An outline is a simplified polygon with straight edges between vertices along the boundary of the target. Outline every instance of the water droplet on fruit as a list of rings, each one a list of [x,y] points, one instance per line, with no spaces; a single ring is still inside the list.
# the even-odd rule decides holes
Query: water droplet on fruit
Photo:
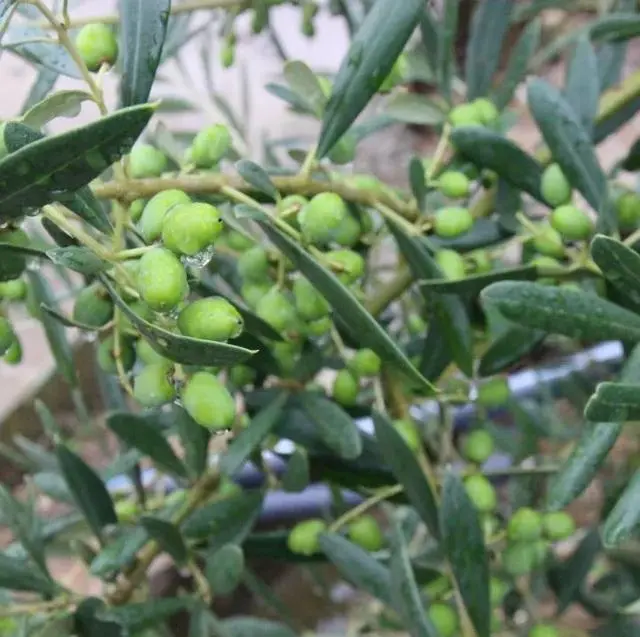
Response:
[[[27,261],[27,270],[35,272],[39,271],[41,267],[41,264],[39,260],[35,259],[31,259]]]
[[[209,246],[209,247],[195,255],[189,256],[183,256],[182,261],[185,266],[200,269],[206,266],[210,262],[213,257],[214,253],[214,246]]]
[[[80,334],[79,336],[80,340],[88,343],[92,343],[97,341],[97,332],[92,331],[80,330]]]

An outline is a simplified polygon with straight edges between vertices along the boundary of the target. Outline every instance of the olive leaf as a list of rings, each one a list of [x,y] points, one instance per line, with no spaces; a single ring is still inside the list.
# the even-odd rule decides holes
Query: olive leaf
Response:
[[[492,341],[482,357],[478,366],[478,373],[482,376],[491,376],[507,369],[540,345],[546,336],[545,332],[518,325],[512,325]]]
[[[278,199],[279,195],[277,190],[266,171],[256,163],[248,160],[242,160],[236,163],[236,169],[242,178],[250,185],[260,192],[270,197],[274,200]]]
[[[302,102],[306,103],[309,112],[314,114],[318,118],[322,117],[327,101],[327,97],[324,92],[321,84],[317,77],[307,65],[300,61],[287,61],[284,66],[284,77],[291,89]]]
[[[31,564],[26,560],[11,556],[3,552],[0,552],[0,587],[4,589],[39,593],[44,595],[51,596],[55,594],[56,588],[56,584],[50,579],[46,577],[38,570],[34,570]]]
[[[224,620],[220,623],[224,631],[224,636],[219,632],[215,632],[223,637],[253,637],[258,635],[261,637],[296,637],[296,633],[283,624],[270,620],[239,616]]]
[[[398,122],[427,126],[435,126],[443,123],[446,118],[446,114],[437,105],[420,94],[404,93],[398,93],[390,98],[386,106],[385,111],[386,115]]]
[[[529,280],[535,280],[537,277],[537,270],[535,266],[526,265],[507,269],[497,270],[484,274],[478,274],[469,276],[459,280],[425,280],[420,282],[421,288],[444,294],[453,294],[475,296],[479,294],[484,288],[495,282],[506,280],[512,281]]]
[[[567,75],[565,85],[565,95],[568,103],[577,117],[585,131],[590,135],[592,135],[594,123],[599,108],[600,86],[598,68],[598,61],[595,50],[588,37],[584,36],[579,38],[567,69]]]
[[[156,541],[161,548],[169,554],[178,565],[184,564],[188,558],[188,550],[183,538],[178,528],[170,522],[155,516],[146,515],[141,517],[140,522],[141,526],[145,529],[150,537]]]
[[[90,566],[91,573],[97,577],[109,577],[125,566],[133,562],[138,552],[149,541],[150,537],[144,528],[137,527],[123,532],[114,539],[109,542],[95,557]]]
[[[603,235],[597,235],[590,244],[591,256],[606,278],[635,305],[640,306],[640,255],[633,250],[617,240]]]
[[[85,91],[75,90],[62,90],[51,94],[38,103],[33,105],[21,116],[20,121],[27,126],[35,129],[39,129],[54,119],[60,117],[64,117],[71,118],[77,116],[81,111],[83,102],[93,100],[92,96]]]
[[[456,34],[458,30],[459,6],[459,0],[446,0],[443,9],[443,15],[437,30],[437,38],[436,65],[438,85],[446,100],[450,100],[452,80],[455,73],[455,58],[454,45]],[[424,19],[421,23],[424,35]]]
[[[640,420],[640,386],[636,383],[603,382],[598,385],[595,392],[590,398],[585,409],[585,416],[589,421],[623,422]]]
[[[205,574],[214,595],[228,595],[234,591],[241,581],[245,566],[244,554],[241,547],[235,544],[228,544],[213,552],[209,552],[206,559]]]
[[[56,248],[50,250],[46,253],[50,260],[54,263],[83,274],[91,276],[96,275],[110,268],[110,264],[96,255],[93,251],[83,246],[70,246],[66,247]]]
[[[614,547],[637,537],[640,526],[640,509],[637,505],[637,499],[640,493],[640,470],[635,472],[618,501],[607,517],[602,532],[604,544],[608,547]]]
[[[181,611],[187,610],[193,606],[193,599],[187,595],[179,597],[152,599],[144,602],[132,603],[117,607],[108,607],[98,612],[97,617],[107,621],[112,621],[126,629],[125,635],[136,634],[158,625],[172,617]]]

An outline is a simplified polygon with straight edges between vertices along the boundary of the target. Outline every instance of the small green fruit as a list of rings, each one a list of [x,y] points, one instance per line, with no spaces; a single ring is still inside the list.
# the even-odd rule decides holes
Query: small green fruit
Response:
[[[411,334],[424,334],[427,328],[427,324],[425,320],[418,314],[413,313],[408,316],[407,325],[408,329]]]
[[[229,372],[229,377],[232,384],[237,387],[243,387],[254,383],[256,376],[256,371],[252,368],[246,365],[234,365]]]
[[[435,627],[437,632],[440,637],[452,637],[458,633],[459,625],[459,619],[457,613],[449,605],[442,603],[434,603],[429,606],[427,613],[429,618]]]
[[[593,223],[587,214],[580,209],[572,205],[563,205],[554,209],[549,220],[553,228],[557,230],[564,239],[571,241],[577,241],[589,239],[593,231]]]
[[[4,282],[0,282],[0,299],[5,299],[9,301],[19,301],[25,299],[27,292],[27,287],[25,281],[19,278]]]
[[[332,395],[335,401],[344,406],[351,407],[356,404],[359,391],[359,385],[358,380],[348,369],[343,369],[338,371],[333,384],[332,391]]]
[[[640,194],[633,192],[625,192],[616,200],[615,205],[617,216],[621,226],[626,229],[632,229],[636,227],[640,221]]]
[[[571,186],[559,165],[554,163],[548,166],[544,171],[541,180],[541,192],[543,197],[548,204],[554,208],[562,205],[567,204],[571,201],[572,191]]]
[[[11,365],[15,365],[19,364],[22,360],[23,355],[23,351],[21,343],[19,339],[16,335],[13,342],[10,346],[5,353],[3,357],[3,361],[7,364]]]
[[[299,195],[289,195],[283,198],[278,204],[277,208],[280,214],[287,212],[294,218],[309,202],[309,200],[303,196]]]
[[[115,342],[113,336],[110,336],[99,344],[97,355],[97,361],[100,368],[105,372],[109,374],[117,374],[117,367],[115,353]],[[135,363],[135,351],[131,339],[121,337],[119,340],[120,350],[120,361],[125,372],[130,371]]]
[[[345,218],[342,223],[336,231],[334,237],[334,241],[339,245],[347,247],[351,247],[358,243],[359,240],[362,233],[362,228],[360,223],[354,214],[349,213]]]
[[[137,223],[140,219],[146,204],[146,200],[141,198],[135,200],[130,204],[129,209],[129,215],[132,222]]]
[[[99,286],[92,285],[81,290],[76,298],[73,309],[72,317],[74,321],[90,327],[99,328],[107,324],[113,318],[114,308],[113,303],[104,289]]]
[[[499,116],[499,112],[494,104],[489,100],[485,98],[478,98],[471,103],[476,112],[478,120],[485,125],[489,125],[495,122]]]
[[[469,434],[464,441],[462,450],[466,459],[477,464],[484,464],[489,458],[494,451],[495,447],[495,443],[493,438],[487,430],[478,429]]]
[[[348,164],[354,160],[355,156],[357,143],[355,137],[348,133],[341,138],[336,143],[328,154],[328,158],[335,164],[340,165]]]
[[[558,630],[555,626],[548,624],[537,624],[531,628],[528,634],[528,637],[560,637],[560,634]]]
[[[243,332],[244,322],[242,316],[234,306],[223,297],[210,297],[196,300],[185,307],[180,313],[177,320],[178,328],[184,335],[203,340],[225,342],[230,339],[236,338]]]
[[[274,286],[260,299],[256,306],[256,311],[257,315],[279,332],[284,333],[297,328],[299,323],[298,316],[294,307],[287,295],[276,286]]]
[[[185,409],[196,422],[207,429],[215,431],[231,428],[236,417],[236,407],[234,399],[222,382],[215,376],[207,372],[196,372],[187,382],[181,392],[181,398]]]
[[[501,407],[510,399],[510,391],[507,379],[503,377],[495,377],[482,383],[478,388],[478,393],[477,402],[484,407],[491,409]]]
[[[409,64],[405,54],[401,54],[396,60],[388,76],[387,76],[378,90],[381,93],[387,93],[393,90],[398,85],[402,84],[409,71]]]
[[[191,203],[191,200],[185,192],[177,189],[170,189],[158,193],[151,198],[144,207],[138,226],[140,233],[147,244],[150,244],[156,241],[161,237],[164,220],[169,211],[178,205]]]
[[[393,422],[393,426],[403,439],[411,451],[416,452],[421,448],[422,444],[420,433],[415,423],[411,419],[406,418],[402,419],[398,419]]]
[[[344,283],[348,285],[354,283],[363,276],[365,269],[365,262],[362,256],[351,250],[343,249],[341,250],[335,250],[327,252],[325,256],[330,265],[336,272],[338,278]]]
[[[485,250],[476,250],[468,255],[473,265],[474,272],[478,273],[478,274],[491,272],[493,268],[493,262],[489,252]]]
[[[295,525],[290,532],[287,541],[288,548],[293,553],[308,556],[315,554],[320,550],[319,536],[326,531],[327,527],[326,523],[322,520],[318,519],[309,519]]]
[[[537,511],[528,507],[524,507],[515,511],[508,523],[507,528],[507,533],[509,540],[516,542],[533,542],[541,537],[543,528],[542,515]]]
[[[305,277],[299,277],[294,280],[292,288],[296,311],[301,318],[306,321],[315,321],[327,317],[330,311],[330,305],[325,299]]]
[[[144,367],[134,380],[134,397],[141,406],[149,408],[155,408],[172,401],[176,395],[176,391],[174,386],[171,381],[172,377],[172,369],[170,364],[162,363],[156,363]]]
[[[4,356],[15,341],[16,338],[10,321],[5,316],[0,316],[0,356]]]
[[[468,231],[472,228],[474,221],[472,214],[467,208],[455,206],[441,208],[436,211],[434,219],[434,230],[437,235],[444,238],[449,238],[456,237]]]
[[[503,580],[492,576],[490,579],[490,599],[492,607],[496,607],[500,605],[505,596],[509,589],[508,584]]]
[[[374,377],[380,373],[382,362],[380,358],[373,350],[366,348],[357,351],[353,357],[349,362],[349,367],[356,376],[363,377]]]
[[[479,474],[475,474],[468,477],[464,480],[464,484],[467,494],[477,510],[483,513],[488,513],[494,511],[497,506],[497,495],[495,489],[489,480],[484,476]]]
[[[306,241],[317,244],[325,244],[333,240],[336,233],[349,212],[347,206],[340,196],[334,193],[326,192],[314,196],[311,200],[300,212],[298,216],[301,231]]]
[[[226,39],[221,48],[220,55],[220,62],[222,67],[226,69],[232,67],[235,61],[236,47],[235,41],[228,39]]]
[[[267,251],[261,246],[257,245],[244,252],[238,259],[237,263],[238,271],[244,281],[260,282],[265,280],[269,274],[269,260]]]
[[[118,56],[118,42],[113,30],[109,25],[101,23],[88,24],[81,28],[76,37],[75,42],[78,52],[90,72],[97,72],[104,62],[113,67]]]
[[[168,212],[164,219],[162,229],[162,240],[164,245],[173,252],[180,255],[194,256],[202,252],[213,244],[222,231],[224,226],[220,211],[213,205],[202,202],[178,205]]]
[[[514,577],[518,577],[529,573],[535,568],[536,562],[536,557],[535,550],[532,544],[520,542],[518,543],[511,543],[506,546],[502,553],[502,564],[506,572]]]
[[[574,534],[576,530],[576,525],[574,519],[567,513],[563,511],[557,511],[544,514],[543,519],[543,527],[545,536],[552,541],[558,541],[566,539]]]
[[[449,114],[449,120],[453,127],[465,126],[482,125],[482,121],[480,119],[480,111],[473,104],[465,103],[466,104],[461,104],[453,108]]]
[[[297,343],[288,341],[275,342],[272,348],[272,353],[280,368],[281,373],[286,376],[287,375],[292,374],[295,369],[300,353],[300,347]]]
[[[0,262],[0,282],[10,281],[19,278],[26,268],[26,256],[16,253],[5,253]],[[30,243],[29,236],[20,228],[14,229],[0,230],[0,242],[10,244],[19,247],[27,247]]]
[[[229,229],[225,236],[227,246],[237,252],[243,252],[251,249],[254,245],[254,240],[233,229]]]
[[[470,180],[464,173],[456,171],[446,171],[438,178],[438,187],[441,193],[446,197],[458,199],[468,197],[470,190]]]
[[[326,316],[319,319],[306,323],[305,328],[305,332],[307,336],[312,337],[319,337],[323,336],[328,333],[331,329],[333,322],[330,316]]]
[[[148,322],[152,322],[154,318],[154,312],[144,302],[137,300],[129,304],[129,308],[139,317]],[[139,334],[139,330],[131,322],[127,316],[123,314],[121,317],[120,327],[122,332],[137,337]]]
[[[147,340],[143,338],[139,338],[136,343],[135,350],[136,348],[137,359],[145,365],[166,364],[170,362],[155,350]]]
[[[533,238],[533,245],[537,252],[542,255],[558,259],[564,258],[565,249],[562,237],[554,228],[549,225],[545,224],[539,228]]]
[[[191,159],[197,168],[206,169],[214,168],[227,153],[230,149],[232,144],[231,134],[226,126],[222,124],[217,124],[207,127],[197,133],[192,143],[191,150]]]
[[[465,263],[463,258],[456,250],[442,249],[437,252],[435,256],[436,262],[442,271],[445,278],[451,280],[455,280],[464,279],[466,272]]]
[[[348,535],[352,542],[369,551],[374,552],[379,551],[382,547],[384,543],[384,537],[379,524],[373,516],[369,515],[363,515],[358,518],[349,524],[348,529]]]
[[[139,292],[142,299],[152,310],[163,313],[169,312],[176,308],[186,295],[188,291],[187,275],[183,265],[173,253],[163,248],[155,248],[142,256],[140,260],[137,279]]]
[[[240,292],[242,297],[250,308],[256,308],[263,297],[268,293],[272,286],[272,285],[269,281],[261,282],[260,283],[248,282],[242,285]]]
[[[167,169],[167,158],[162,152],[153,146],[146,144],[137,144],[132,149],[129,158],[129,164],[128,168],[130,177],[134,179],[139,179],[159,177]]]

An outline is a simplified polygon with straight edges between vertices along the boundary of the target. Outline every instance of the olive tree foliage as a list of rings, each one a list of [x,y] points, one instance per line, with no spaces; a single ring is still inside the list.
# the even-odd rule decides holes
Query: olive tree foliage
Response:
[[[45,404],[36,404],[48,445],[18,439],[2,452],[27,472],[30,498],[18,498],[2,487],[0,521],[12,531],[13,543],[0,552],[0,613],[3,635],[40,636],[164,635],[173,616],[187,612],[190,637],[316,634],[278,601],[251,570],[252,560],[265,557],[312,571],[327,562],[359,593],[349,635],[406,633],[423,637],[558,636],[557,618],[573,603],[599,619],[596,634],[640,634],[633,620],[640,596],[633,540],[638,528],[638,478],[625,469],[610,490],[602,521],[580,530],[567,508],[595,478],[627,421],[640,420],[640,197],[631,184],[640,166],[640,141],[604,167],[596,147],[637,115],[640,104],[640,72],[623,73],[627,48],[640,33],[636,2],[619,0],[577,30],[543,40],[542,16],[550,6],[570,11],[571,2],[478,0],[466,26],[457,0],[445,0],[438,12],[425,0],[336,0],[321,5],[311,0],[120,0],[117,13],[88,20],[76,17],[72,2],[0,0],[2,49],[31,63],[38,74],[22,110],[0,127],[0,352],[5,366],[21,364],[20,312],[39,321],[76,406],[79,430],[116,437],[120,451],[105,468],[86,461],[78,431],[60,427]],[[195,93],[182,45],[204,43],[197,64],[234,66],[238,24],[249,14],[254,35],[267,36],[283,56],[283,73],[263,88],[300,116],[321,124],[315,140],[268,140],[247,157],[247,112],[237,113],[214,85],[206,87],[206,104]],[[578,432],[545,405],[534,407],[511,396],[507,377],[558,336],[575,350],[602,341],[620,341],[626,354],[621,377],[599,384],[588,401],[571,394],[586,418]],[[350,169],[360,141],[398,122],[426,127],[440,136],[432,156],[407,160],[407,189]],[[303,34],[313,38],[318,14],[329,11],[348,26],[350,45],[335,76],[321,75],[287,54],[269,20],[282,4],[295,4]],[[260,522],[270,491],[306,493],[311,484],[327,487],[332,504],[308,518],[266,532]],[[71,335],[91,343],[107,418],[89,415],[74,362]],[[62,546],[102,582],[100,595],[86,596],[54,578],[50,559]],[[216,601],[244,585],[270,603],[279,619],[216,616]],[[153,564],[165,554],[192,582],[171,597],[152,597],[148,583]],[[520,87],[541,142],[535,155],[521,148],[511,131],[524,107],[513,98]],[[208,119],[199,131],[172,130],[171,115],[201,109]],[[179,67],[186,94],[156,98],[169,64]],[[567,62],[561,88],[535,75],[559,55]],[[53,120],[76,117],[84,105],[93,108],[91,122],[51,133]],[[36,507],[42,494],[64,505],[62,514],[45,518]],[[110,108],[103,89],[106,79],[117,78],[117,99]],[[537,600],[556,599],[556,617],[543,616]],[[468,25],[464,64],[453,52]],[[242,479],[251,464],[263,477],[257,486]],[[562,454],[542,453],[539,439],[551,439]],[[508,453],[509,466],[491,464],[496,450]],[[58,77],[73,78],[74,89],[56,90]],[[472,408],[461,429],[460,407]],[[506,412],[513,426],[497,424]],[[571,555],[556,549],[567,540]]]

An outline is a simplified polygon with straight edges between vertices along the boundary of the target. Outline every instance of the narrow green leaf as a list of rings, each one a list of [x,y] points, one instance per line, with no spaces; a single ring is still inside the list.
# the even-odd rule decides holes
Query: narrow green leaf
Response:
[[[393,340],[387,333],[356,299],[350,291],[325,267],[319,263],[299,245],[277,229],[266,223],[258,222],[269,238],[296,266],[302,273],[326,299],[364,347],[370,347],[385,361],[391,364],[428,390],[434,389],[419,373]]]
[[[213,552],[209,552],[206,559],[205,574],[214,595],[228,595],[234,591],[241,581],[245,567],[245,563],[244,554],[241,547],[235,544],[228,544]]]
[[[623,169],[630,172],[634,172],[640,170],[640,137],[634,143],[622,164]]]
[[[70,345],[63,327],[53,318],[42,310],[41,304],[55,307],[55,301],[48,282],[38,271],[28,269],[27,274],[32,294],[37,306],[34,310],[44,329],[48,343],[60,372],[72,388],[78,386],[78,379]]]
[[[530,81],[528,87],[528,101],[531,112],[554,159],[560,166],[571,184],[579,191],[598,214],[601,230],[607,234],[616,230],[617,222],[613,208],[608,203],[608,189],[606,177],[599,163],[592,145],[591,138],[570,106],[557,89],[543,80],[537,78]]]
[[[489,591],[489,560],[484,541],[484,534],[478,516],[478,512],[467,494],[463,484],[459,477],[449,471],[444,479],[440,512],[441,543],[446,556],[447,556],[461,596],[478,637],[489,637],[491,633],[491,618],[492,612]]]
[[[144,417],[125,412],[109,414],[107,425],[123,442],[147,456],[160,468],[172,474],[183,478],[187,477],[186,469],[160,431],[158,427],[154,426]]]
[[[232,442],[220,461],[220,469],[226,476],[233,476],[242,466],[251,455],[271,432],[280,418],[288,396],[284,392],[280,394],[254,417],[246,428],[242,430]]]
[[[228,497],[200,508],[187,519],[183,526],[183,534],[191,539],[207,539],[209,543],[209,549],[214,551],[229,543],[240,544],[251,531],[261,511],[264,497],[264,493],[260,491],[254,491]]]
[[[289,628],[283,624],[269,620],[250,617],[235,617],[221,622],[225,632],[230,637],[255,637],[259,635],[261,637],[297,637],[295,633]]]
[[[154,516],[142,516],[140,523],[147,532],[150,537],[155,540],[162,549],[171,556],[177,565],[183,565],[188,560],[188,550],[183,538],[178,528],[170,522]]]
[[[334,565],[345,579],[353,585],[389,606],[394,604],[390,571],[381,564],[367,551],[352,543],[340,535],[333,533],[321,534],[320,543],[323,552]]]
[[[41,309],[44,313],[64,327],[80,329],[84,331],[91,332],[97,331],[96,327],[80,323],[62,314],[56,310],[44,304],[41,304]]]
[[[73,496],[70,491],[66,482],[60,474],[51,472],[40,472],[33,475],[33,482],[40,492],[56,501],[74,505],[75,501]]]
[[[430,316],[428,333],[423,345],[421,358],[419,366],[420,371],[430,382],[435,383],[453,360],[451,349],[441,335],[446,332],[446,327],[443,323],[443,319],[439,318],[437,314]]]
[[[422,291],[427,302],[430,306],[432,316],[438,316],[438,326],[442,328],[442,335],[452,353],[453,359],[464,374],[471,377],[473,370],[473,364],[471,330],[468,314],[462,300],[450,295],[435,295],[423,287]],[[398,225],[388,222],[389,227],[395,239],[413,274],[416,279],[444,279],[444,275],[424,243],[419,240],[404,233]]]
[[[427,526],[430,532],[436,539],[440,539],[440,529],[438,519],[438,506],[436,496],[418,462],[414,453],[407,445],[401,435],[384,415],[374,412],[373,418],[379,451],[395,476],[403,486],[407,497]]]
[[[452,80],[455,73],[455,57],[454,50],[455,38],[458,30],[459,0],[445,0],[443,8],[443,13],[438,31],[437,56],[437,66],[436,73],[439,87],[445,99],[450,100]]]
[[[531,282],[511,282],[503,281],[491,285],[480,294],[484,303],[492,305],[506,318],[516,323],[548,332],[588,341],[609,340],[613,339],[634,342],[640,341],[640,317],[632,312],[594,295],[577,290],[553,287]]]
[[[412,637],[439,637],[440,633],[435,627],[427,614],[425,605],[418,587],[411,563],[407,546],[398,522],[393,520],[393,535],[390,565],[390,577],[391,591],[395,606],[399,611]]]
[[[483,0],[477,5],[472,19],[471,34],[467,44],[465,73],[467,89],[467,100],[470,101],[477,98],[486,96],[490,91],[493,77],[498,67],[503,43],[509,26],[511,14],[515,3],[510,0]]]
[[[16,0],[0,0],[0,21],[2,21],[9,10],[16,2]]]
[[[420,209],[424,209],[425,200],[427,193],[427,189],[425,173],[425,169],[422,161],[417,157],[412,157],[409,166],[409,180],[412,192]]]
[[[602,532],[603,540],[606,547],[615,547],[630,540],[638,537],[638,529],[640,526],[640,507],[636,506],[640,495],[640,470],[635,473],[611,512],[609,514],[604,524]]]
[[[135,313],[118,294],[113,286],[106,277],[101,277],[101,281],[115,302],[121,309],[124,314],[158,353],[175,362],[188,365],[211,366],[231,365],[245,361],[257,352],[240,347],[228,344],[180,336],[151,324]]]
[[[590,30],[590,35],[593,40],[608,42],[615,42],[627,40],[640,36],[640,16],[636,15],[617,15],[613,15],[605,16],[592,23]]]
[[[386,105],[385,110],[386,115],[398,122],[426,126],[436,126],[442,124],[446,119],[446,114],[434,103],[424,95],[412,93],[397,93],[390,98]]]
[[[537,270],[535,266],[520,266],[501,270],[497,270],[484,274],[472,275],[460,280],[427,280],[419,282],[423,289],[428,289],[443,294],[450,294],[476,296],[486,287],[493,283],[500,281],[510,281],[533,280],[537,279]]]
[[[101,612],[105,611],[105,602],[99,598],[93,597],[86,597],[78,606],[74,615],[75,631],[79,637],[127,637],[128,631],[118,622],[112,619],[100,617]]]
[[[529,23],[525,29],[510,53],[509,58],[505,72],[499,84],[494,90],[492,100],[500,111],[511,102],[517,88],[526,77],[530,61],[539,45],[541,33],[541,21],[537,19]]]
[[[600,87],[597,56],[594,48],[587,36],[583,36],[579,38],[567,69],[565,85],[565,94],[567,102],[588,136],[592,134],[593,128],[599,105]]]
[[[47,255],[52,262],[85,275],[93,276],[110,268],[110,264],[96,255],[89,249],[83,246],[68,246],[70,247],[55,248],[48,251]]]
[[[90,567],[91,573],[97,577],[108,577],[112,576],[124,567],[132,563],[136,555],[150,539],[146,530],[140,527],[132,529],[128,529],[120,534],[116,539],[111,541],[94,559]]]
[[[297,95],[299,99],[307,103],[309,111],[315,114],[318,118],[322,117],[327,102],[327,98],[317,77],[307,65],[300,61],[287,61],[284,67],[284,77],[292,91]]]
[[[399,5],[396,0],[377,0],[365,18],[353,39],[348,53],[343,61],[335,79],[333,91],[326,107],[317,152],[318,159],[324,157],[349,128],[385,80],[420,20],[424,7],[423,0],[405,0]]]
[[[33,592],[49,596],[53,596],[56,590],[56,586],[54,582],[43,575],[39,570],[35,570],[29,562],[0,552],[0,588],[9,590]]]
[[[44,99],[27,110],[20,119],[23,124],[35,129],[39,129],[54,119],[60,117],[72,118],[78,116],[81,110],[83,102],[92,100],[91,95],[85,91],[73,90],[62,90],[49,95]]]
[[[85,461],[62,444],[57,444],[56,453],[62,474],[78,507],[84,515],[89,526],[98,537],[102,537],[103,529],[107,526],[117,524],[118,520],[111,497],[105,485],[101,479]]]
[[[131,106],[147,102],[161,58],[167,30],[167,24],[171,7],[171,0],[119,0],[120,30],[120,56],[122,60],[122,76],[120,84],[120,99],[122,106]]]
[[[193,599],[187,596],[172,598],[160,598],[138,603],[128,604],[123,606],[106,608],[97,614],[101,619],[113,621],[122,626],[127,630],[126,634],[136,634],[163,623],[178,613],[188,609],[193,605]]]
[[[307,415],[317,426],[321,439],[337,456],[346,459],[356,459],[362,452],[362,441],[359,430],[353,419],[336,404],[315,393],[305,392],[299,397],[303,408]]]
[[[234,165],[240,176],[251,186],[260,192],[270,197],[274,200],[278,200],[279,194],[271,179],[265,170],[257,164],[249,160],[241,160]]]
[[[143,105],[117,111],[90,124],[58,135],[47,137],[26,145],[0,160],[0,205],[4,219],[20,216],[24,211],[39,207],[54,200],[66,202],[73,198],[71,194],[86,185],[122,156],[128,152],[154,112],[153,105]]]
[[[635,305],[640,306],[640,255],[617,240],[603,235],[596,235],[591,244],[591,256],[606,278]]]
[[[457,150],[475,164],[483,168],[487,168],[494,171],[507,182],[516,188],[528,193],[536,199],[543,201],[540,189],[540,182],[542,175],[542,167],[535,159],[523,151],[511,141],[488,129],[480,127],[458,127],[451,132],[451,141]]]
[[[188,414],[184,408],[173,405],[170,417],[172,423],[180,438],[184,452],[183,462],[190,477],[193,479],[200,477],[207,467],[208,458],[209,442],[212,433],[207,429],[201,426]]]
[[[590,398],[585,409],[585,417],[592,421],[623,422],[640,420],[640,385],[636,383],[626,383],[604,382],[597,385],[595,393]]]
[[[310,465],[308,455],[304,449],[297,448],[289,455],[286,468],[281,478],[282,489],[287,492],[300,493],[310,485]]]
[[[420,18],[420,27],[421,39],[432,75],[436,76],[438,69],[439,26],[430,6],[426,6]]]
[[[495,339],[483,354],[478,367],[479,376],[491,376],[503,371],[520,360],[540,344],[546,336],[544,331],[535,330],[517,325],[513,325]]]

